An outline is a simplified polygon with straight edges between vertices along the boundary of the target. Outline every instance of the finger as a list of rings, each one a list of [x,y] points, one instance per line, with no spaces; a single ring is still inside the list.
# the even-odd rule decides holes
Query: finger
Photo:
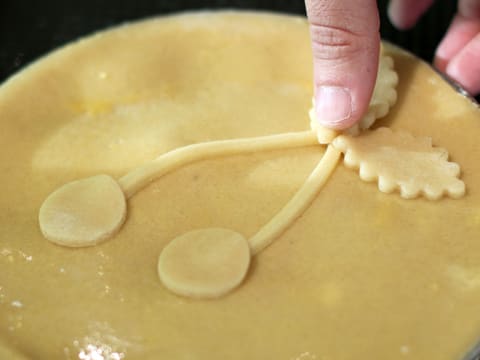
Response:
[[[440,71],[445,72],[449,63],[455,55],[461,51],[480,31],[480,15],[478,19],[468,18],[460,14],[456,15],[445,36],[437,48],[434,63],[435,65]]]
[[[480,94],[480,32],[467,43],[457,55],[455,55],[449,63],[446,69],[446,74],[463,86],[470,94],[475,95]]]
[[[478,0],[459,0],[458,7],[458,13],[464,17],[466,18],[475,19],[480,19],[480,1]]]
[[[378,9],[375,0],[307,0],[306,4],[311,34],[314,69],[315,107],[318,121],[323,125],[331,128],[342,129],[349,127],[358,121],[366,111],[374,88],[378,66],[379,46],[380,46]]]
[[[418,20],[428,9],[432,4],[435,0],[390,0],[388,10],[388,15],[390,20],[395,27],[402,30],[406,30],[414,26]]]

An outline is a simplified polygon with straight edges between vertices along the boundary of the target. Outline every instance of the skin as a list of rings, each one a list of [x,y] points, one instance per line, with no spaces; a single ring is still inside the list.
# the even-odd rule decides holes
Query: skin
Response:
[[[378,66],[378,56],[380,43],[378,7],[375,0],[306,0],[306,8],[310,26],[313,52],[315,104],[318,120],[321,125],[336,129],[345,129],[358,122],[367,109],[374,87]],[[457,82],[473,95],[480,94],[480,0],[459,0],[457,12],[444,38],[437,48],[434,63],[438,69]],[[391,22],[399,29],[404,30],[413,27],[417,21],[429,8],[435,0],[391,0],[388,11]]]

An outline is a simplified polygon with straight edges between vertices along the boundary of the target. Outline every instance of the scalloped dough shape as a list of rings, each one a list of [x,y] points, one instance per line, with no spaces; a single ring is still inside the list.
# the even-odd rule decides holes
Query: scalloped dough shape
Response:
[[[338,136],[332,143],[334,147],[344,153],[344,164],[350,168],[359,169],[361,180],[370,181],[378,180],[379,191],[389,193],[399,189],[401,197],[408,199],[415,198],[421,194],[432,201],[447,195],[453,198],[461,198],[465,193],[465,183],[458,178],[460,174],[460,168],[458,164],[448,161],[448,151],[442,148],[433,147],[431,137],[415,138],[407,132],[394,132],[388,128],[380,128],[373,131],[367,131],[356,137],[345,135]]]
[[[394,68],[394,63],[392,58],[381,54],[379,61],[379,65],[376,83],[374,89],[367,113],[364,116],[358,123],[343,132],[352,135],[358,135],[360,131],[370,128],[377,119],[386,116],[390,109],[395,103],[397,99],[397,94],[396,87],[398,83],[398,76]],[[317,131],[319,143],[324,144],[330,143],[337,136],[339,132],[319,125],[316,119],[314,103],[309,112],[310,121],[310,125],[312,129]]]

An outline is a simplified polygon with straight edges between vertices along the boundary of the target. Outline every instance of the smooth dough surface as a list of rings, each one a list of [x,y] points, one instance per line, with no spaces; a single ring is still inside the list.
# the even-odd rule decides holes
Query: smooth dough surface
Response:
[[[240,234],[229,229],[213,228],[207,228],[190,231],[175,238],[163,249],[158,262],[158,274],[163,284],[176,294],[193,298],[217,298],[227,293],[239,285],[247,273],[250,262],[250,248],[246,239]]]
[[[375,184],[362,182],[356,173],[340,165],[305,213],[273,244],[254,258],[246,282],[229,296],[213,301],[181,299],[159,284],[156,266],[158,255],[174,237],[194,229],[216,227],[233,229],[249,238],[288,202],[316,165],[324,150],[318,146],[236,156],[199,162],[165,175],[145,188],[129,201],[127,222],[113,240],[84,250],[55,246],[44,239],[38,227],[37,212],[45,197],[64,183],[102,173],[116,178],[170,150],[205,141],[268,135],[309,129],[308,111],[311,106],[311,55],[308,27],[305,19],[264,14],[209,12],[147,21],[105,32],[66,47],[21,72],[0,87],[0,166],[2,170],[0,206],[0,341],[4,353],[37,359],[75,359],[101,353],[111,358],[140,359],[213,359],[412,359],[459,360],[480,335],[480,163],[480,112],[466,99],[460,96],[425,64],[407,54],[389,47],[384,51],[393,58],[399,79],[397,103],[377,125],[406,131],[417,137],[432,137],[434,145],[447,149],[453,161],[460,165],[467,192],[463,199],[432,202],[423,199],[409,200],[379,192]]]
[[[97,175],[92,177],[71,182],[62,186],[49,195],[40,208],[39,215],[39,224],[43,235],[49,240],[60,245],[72,247],[80,247],[96,245],[112,236],[122,225],[126,216],[126,203],[124,195],[118,183],[108,175]]]

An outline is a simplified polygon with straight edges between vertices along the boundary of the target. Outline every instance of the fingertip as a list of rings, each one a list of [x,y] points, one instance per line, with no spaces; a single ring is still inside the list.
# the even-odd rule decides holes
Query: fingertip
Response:
[[[434,58],[433,63],[434,67],[441,72],[446,72],[446,68],[448,64],[448,59],[440,54],[441,53],[437,53]]]
[[[347,128],[358,122],[366,111],[375,85],[380,47],[379,20],[377,4],[375,0],[366,1],[362,0],[309,0],[307,4],[307,12],[310,24],[313,55],[315,95],[315,107],[317,120],[322,126],[339,130]]]
[[[461,85],[466,90],[472,95],[478,95],[480,92],[480,34],[477,34],[448,64],[446,68],[446,74]]]
[[[476,76],[473,80],[469,75],[469,73],[467,73],[460,68],[454,63],[448,65],[447,67],[446,74],[457,83],[472,96],[477,96],[480,92],[480,79]]]
[[[388,5],[387,14],[391,23],[399,30],[406,30],[411,29],[415,25],[418,20],[428,9],[432,4],[434,0],[391,0]]]
[[[454,51],[451,46],[447,35],[440,43],[437,48],[434,56],[433,63],[434,67],[440,71],[445,73],[449,62],[453,56]]]
[[[461,85],[472,94],[476,94],[480,92],[480,21],[462,16],[461,14],[457,14],[452,22],[445,36],[437,48],[434,63],[435,67],[446,74]]]
[[[458,13],[462,16],[468,19],[480,19],[480,2],[477,0],[459,0],[458,3]]]
[[[457,14],[450,25],[446,34],[440,43],[436,50],[434,64],[440,71],[445,72],[450,61],[466,47],[469,42],[480,32],[480,21],[467,18],[459,14]]]
[[[332,59],[328,62],[316,61],[314,65],[315,79],[315,109],[318,122],[323,126],[338,130],[349,128],[359,121],[368,109],[376,80],[378,69],[380,46],[380,38],[373,36],[368,39],[369,45],[362,51],[350,57],[337,59]]]
[[[378,68],[379,54],[379,48],[375,53],[368,51],[348,62],[342,62],[342,66],[338,67],[333,64],[329,69],[330,79],[317,79],[315,91],[315,106],[316,118],[320,125],[337,130],[343,130],[349,128],[359,121],[367,111],[375,85]],[[322,70],[318,70],[320,64],[317,64],[317,72],[323,72],[325,64],[321,64]]]
[[[337,130],[341,130],[347,128],[353,124],[354,118],[352,121],[352,115],[353,109],[352,98],[350,89],[338,86],[327,86],[323,85],[318,87],[315,92],[315,108],[317,120],[320,125]]]
[[[388,17],[390,21],[394,27],[400,30],[407,30],[413,26],[414,22],[408,20],[407,14],[403,10],[401,0],[391,0],[388,5],[387,12]]]

